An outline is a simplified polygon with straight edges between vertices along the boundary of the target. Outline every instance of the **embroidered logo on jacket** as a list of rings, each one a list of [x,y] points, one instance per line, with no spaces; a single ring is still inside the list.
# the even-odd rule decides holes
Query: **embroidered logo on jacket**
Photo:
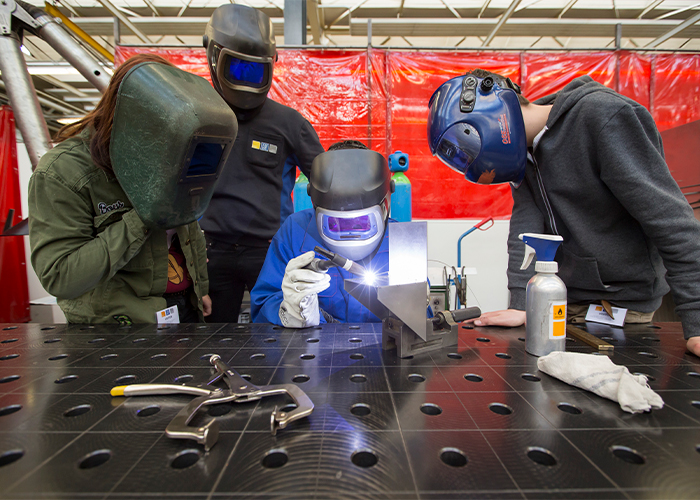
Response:
[[[502,114],[498,119],[498,121],[501,133],[502,141],[503,144],[510,144],[511,142],[510,131],[508,122],[505,114]]]
[[[98,204],[98,208],[101,214],[105,214],[111,211],[123,208],[125,206],[123,202],[118,200],[114,203],[110,205],[105,204],[107,203],[101,202]]]
[[[254,149],[270,153],[271,154],[276,154],[278,149],[276,145],[265,142],[253,140],[251,148]]]

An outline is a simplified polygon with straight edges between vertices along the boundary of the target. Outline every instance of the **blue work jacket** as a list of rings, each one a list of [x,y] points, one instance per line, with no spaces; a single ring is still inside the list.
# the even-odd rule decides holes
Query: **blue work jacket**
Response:
[[[314,209],[306,209],[289,216],[274,237],[268,250],[264,264],[251,294],[251,312],[253,323],[270,323],[281,325],[279,310],[284,296],[281,288],[286,266],[290,260],[308,251],[313,251],[315,246],[320,246],[325,248],[316,226]],[[343,280],[359,277],[339,267],[332,267],[327,271],[331,279],[329,288],[318,294],[319,307],[340,323],[352,322],[356,323],[379,322],[382,321],[346,292]],[[388,251],[389,247],[388,234],[389,226],[387,226],[380,248],[369,263],[363,262],[364,267],[378,274],[388,274]],[[327,323],[322,314],[320,323]]]

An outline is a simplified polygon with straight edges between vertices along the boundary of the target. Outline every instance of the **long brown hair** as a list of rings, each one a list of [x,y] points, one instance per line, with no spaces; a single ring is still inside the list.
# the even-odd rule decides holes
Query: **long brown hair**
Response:
[[[80,120],[61,128],[55,138],[58,143],[77,135],[87,128],[93,132],[90,142],[90,151],[93,162],[99,167],[111,171],[112,169],[109,152],[112,127],[118,91],[122,81],[131,68],[145,62],[155,62],[171,66],[175,66],[159,55],[148,53],[141,53],[130,58],[116,69],[104,94],[94,109]]]

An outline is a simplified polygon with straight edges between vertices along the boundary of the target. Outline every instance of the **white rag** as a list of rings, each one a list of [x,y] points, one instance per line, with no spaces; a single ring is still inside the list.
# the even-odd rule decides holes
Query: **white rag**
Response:
[[[647,385],[647,378],[643,375],[632,375],[627,367],[614,364],[607,356],[569,352],[553,352],[545,356],[539,358],[537,364],[539,370],[568,384],[584,389],[611,400],[618,402],[623,410],[632,413],[638,413],[655,409],[661,409],[664,404],[662,398]]]

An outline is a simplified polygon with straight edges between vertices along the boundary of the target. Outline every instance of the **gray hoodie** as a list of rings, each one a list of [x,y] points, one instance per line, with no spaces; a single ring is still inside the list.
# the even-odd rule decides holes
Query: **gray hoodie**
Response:
[[[545,131],[533,150],[522,186],[513,190],[514,204],[510,227],[508,277],[512,308],[525,310],[525,286],[534,272],[532,268],[520,271],[525,248],[518,235],[524,232],[559,234],[565,239],[557,254],[560,276],[567,286],[569,303],[587,303],[604,299],[616,306],[650,313],[659,307],[663,296],[671,287],[686,338],[700,334],[700,225],[665,163],[661,138],[652,117],[644,107],[585,76],[574,80],[558,93],[541,99],[535,104],[552,104]]]

